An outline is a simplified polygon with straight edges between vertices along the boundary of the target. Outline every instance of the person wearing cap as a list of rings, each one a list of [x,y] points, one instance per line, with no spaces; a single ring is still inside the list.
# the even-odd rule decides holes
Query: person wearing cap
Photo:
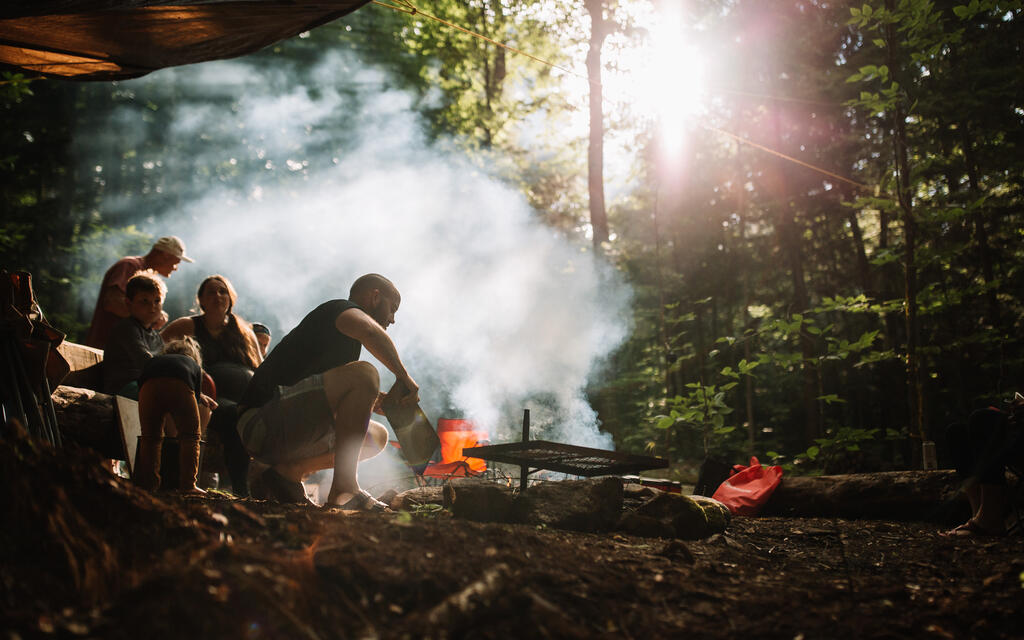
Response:
[[[139,271],[151,270],[165,277],[169,277],[176,269],[181,261],[194,262],[185,252],[185,245],[180,238],[173,236],[159,238],[145,256],[131,256],[123,258],[110,267],[105,273],[85,344],[94,348],[104,349],[112,327],[121,319],[130,316],[130,310],[126,294],[126,283]],[[157,330],[167,322],[169,316],[161,311],[161,318],[154,326]]]
[[[271,341],[271,331],[267,326],[261,323],[253,323],[252,328],[254,333],[262,356],[265,358],[267,353],[268,348]]]

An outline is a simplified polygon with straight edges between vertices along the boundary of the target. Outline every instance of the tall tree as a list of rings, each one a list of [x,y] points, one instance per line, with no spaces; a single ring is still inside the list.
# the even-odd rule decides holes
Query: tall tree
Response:
[[[585,7],[590,17],[591,24],[589,44],[586,60],[586,65],[589,83],[589,136],[588,159],[588,186],[590,218],[595,251],[600,251],[603,244],[609,240],[609,230],[604,191],[604,119],[601,52],[605,40],[612,30],[614,23],[605,17],[605,0],[585,0]]]

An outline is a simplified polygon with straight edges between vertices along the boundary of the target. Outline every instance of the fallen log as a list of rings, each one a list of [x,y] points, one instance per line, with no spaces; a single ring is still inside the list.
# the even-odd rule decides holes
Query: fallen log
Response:
[[[97,392],[90,389],[61,385],[51,394],[58,423],[64,438],[81,446],[97,450],[106,458],[117,459],[124,459],[124,449],[118,424],[113,396]]]
[[[810,477],[785,476],[760,513],[766,516],[835,517],[854,519],[876,519],[906,521],[922,521],[951,524],[965,521],[969,516],[969,506],[961,488],[961,481],[952,470],[906,471]]]

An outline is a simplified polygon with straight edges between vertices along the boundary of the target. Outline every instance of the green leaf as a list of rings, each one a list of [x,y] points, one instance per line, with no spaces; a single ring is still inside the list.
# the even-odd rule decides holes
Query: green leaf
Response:
[[[816,459],[820,452],[820,448],[816,446],[812,446],[807,449],[806,454],[808,458],[812,460]]]

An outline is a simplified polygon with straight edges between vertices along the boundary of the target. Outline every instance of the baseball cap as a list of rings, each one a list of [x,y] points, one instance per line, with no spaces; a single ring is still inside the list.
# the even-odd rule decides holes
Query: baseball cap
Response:
[[[270,336],[271,332],[269,328],[265,325],[260,323],[252,323],[253,332],[259,334],[261,333]]]
[[[185,255],[185,246],[182,240],[176,236],[160,237],[154,244],[153,248],[164,252],[174,256],[186,262],[192,263],[194,260]]]

